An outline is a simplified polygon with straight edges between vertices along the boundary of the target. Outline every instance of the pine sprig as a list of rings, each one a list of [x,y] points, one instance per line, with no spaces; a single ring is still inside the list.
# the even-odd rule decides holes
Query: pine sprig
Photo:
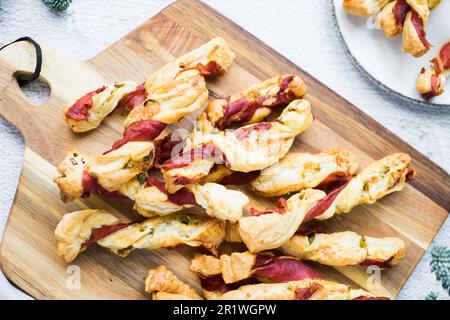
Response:
[[[438,293],[436,292],[429,292],[425,297],[424,299],[427,300],[438,300]]]
[[[434,246],[431,252],[432,260],[430,264],[431,266],[431,270],[435,275],[437,281],[440,281],[443,288],[445,290],[450,294],[450,248],[443,246]]]
[[[70,5],[72,1],[73,0],[42,0],[44,4],[53,9],[60,12],[65,11]]]

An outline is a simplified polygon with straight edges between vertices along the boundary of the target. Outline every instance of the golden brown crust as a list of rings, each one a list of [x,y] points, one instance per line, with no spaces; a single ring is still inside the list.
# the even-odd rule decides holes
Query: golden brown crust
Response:
[[[73,148],[69,148],[68,152],[62,162],[58,165],[57,170],[59,172],[59,176],[54,178],[53,182],[54,181],[57,185],[60,191],[60,195],[63,202],[68,202],[81,197],[84,193],[82,181],[85,164],[86,161],[84,156],[82,155]]]
[[[108,153],[91,157],[88,160],[88,171],[91,176],[97,179],[99,184],[108,191],[116,191],[123,185],[135,177],[140,173],[148,170],[152,167],[154,158],[154,143],[149,141],[138,141],[134,142],[128,142],[119,148]]]
[[[309,289],[313,287],[316,288],[311,295],[300,300],[349,300],[360,296],[372,297],[371,294],[363,290],[353,293],[351,288],[345,285],[331,281],[318,279],[306,279],[308,280],[294,281],[283,283],[264,283],[242,286],[235,290],[229,291],[223,294],[216,292],[212,292],[204,291],[205,298],[213,300],[296,300],[300,298],[296,292]]]
[[[415,57],[421,57],[430,50],[430,46],[423,42],[416,29],[412,21],[412,19],[414,12],[410,11],[407,15],[403,27],[403,41],[402,48],[405,53],[409,53]]]
[[[293,77],[293,80],[289,83],[288,90],[298,99],[303,97],[307,92],[307,87],[301,78],[297,76],[288,74],[275,77],[254,85],[242,92],[229,97],[228,99],[217,99],[210,101],[204,115],[215,127],[224,116],[224,110],[228,103],[237,101],[243,99],[250,102],[253,101],[257,101],[264,97],[276,95],[276,93],[280,90],[280,86],[283,80],[289,77]],[[273,111],[269,108],[262,107],[258,109],[252,117],[247,123],[248,124],[256,123],[261,121]],[[263,103],[269,104],[273,101],[269,99]]]
[[[444,87],[448,76],[450,76],[450,69],[444,65],[441,55],[445,56],[449,56],[450,46],[450,41],[446,41],[440,49],[437,54],[435,58],[431,60],[432,62],[431,66],[427,69],[423,68],[416,81],[416,88],[421,95],[427,100],[428,100],[436,96],[441,95],[444,91]]]
[[[74,260],[80,252],[81,252],[86,248],[82,245],[90,238],[93,229],[116,224],[120,222],[118,218],[110,214],[100,210],[83,210],[74,212],[64,215],[62,219],[57,226],[54,234],[58,244],[58,256],[63,256],[66,262],[70,262]]]
[[[208,92],[205,81],[198,70],[187,70],[175,75],[175,78],[170,78],[164,81],[155,82],[151,87],[146,87],[148,95],[147,99],[140,105],[132,110],[125,121],[125,126],[127,127],[138,121],[151,119],[152,120],[167,124],[175,123],[184,116],[197,111],[207,102],[208,96]]]
[[[356,158],[351,152],[337,148],[314,155],[303,153],[291,153],[287,155],[278,163],[263,170],[260,176],[250,184],[253,190],[257,193],[264,196],[272,197],[299,191],[303,189],[316,187],[332,174],[343,174],[349,176],[355,175],[358,165]]]
[[[249,200],[247,196],[240,191],[230,190],[219,184],[213,183],[207,183],[203,185],[193,185],[188,188],[194,193],[194,195],[197,203],[206,210],[207,215],[226,221],[235,222],[240,220],[242,216],[244,207],[248,204]]]
[[[230,255],[223,254],[218,258],[207,255],[197,255],[191,260],[189,268],[191,271],[205,278],[218,275],[222,275],[224,282],[227,284],[235,283],[249,278],[252,276],[253,268],[256,259],[256,255],[247,251],[248,252],[235,252]]]
[[[344,0],[343,5],[344,10],[349,13],[360,16],[367,17],[371,16],[381,11],[381,10],[390,0]]]
[[[191,192],[195,200],[196,205],[205,209],[205,213],[210,216],[221,220],[234,222],[239,220],[242,216],[244,207],[249,201],[248,197],[242,192],[228,189],[221,185],[213,183],[209,183],[202,185],[190,185],[182,192]],[[190,202],[185,204],[178,204],[171,201],[169,195],[156,186],[141,184],[138,179],[134,179],[123,185],[119,190],[125,195],[135,202],[134,208],[140,214],[146,217],[163,216],[195,206]]]
[[[420,17],[425,25],[427,24],[430,13],[429,3],[429,0],[407,0],[405,1],[409,4],[413,11],[417,12],[417,13]],[[433,3],[430,5],[435,6],[436,4],[437,3]]]
[[[203,277],[208,277],[216,275],[221,274],[221,260],[218,258],[213,256],[200,254],[196,254],[190,262],[189,266],[189,270]]]
[[[241,253],[239,252],[235,252],[230,255],[220,255],[221,267],[221,272],[225,283],[234,283],[246,279],[250,278],[255,261],[256,257],[255,255],[249,252],[245,252]]]
[[[181,281],[169,270],[163,265],[162,265],[157,268],[149,270],[147,276],[145,280],[145,291],[149,293],[156,293],[160,292],[170,294],[178,295],[179,297],[183,297],[198,300],[203,299],[197,294],[195,290],[185,283]],[[166,299],[170,296],[158,295],[157,294],[156,299],[164,298]]]
[[[213,143],[218,149],[222,151],[227,161],[227,165],[232,171],[249,172],[263,169],[272,165],[277,162],[286,155],[292,145],[295,137],[310,127],[314,121],[311,112],[311,106],[307,100],[293,100],[283,111],[276,121],[270,122],[270,126],[261,130],[259,124],[245,126],[235,131],[218,132],[210,136]],[[238,138],[239,133],[245,133],[244,137]]]
[[[196,68],[200,64],[204,66],[208,65],[212,61],[216,62],[222,68],[226,71],[232,65],[235,58],[235,54],[231,50],[226,42],[223,38],[217,37],[212,39],[202,46],[184,55],[174,62],[182,68],[188,69]]]
[[[228,242],[235,243],[239,243],[243,242],[241,237],[240,234],[239,227],[239,223],[235,223],[227,222],[226,227],[226,237],[225,241]]]
[[[296,257],[302,260],[311,260],[325,265],[336,266],[358,265],[366,261],[380,262],[378,263],[388,262],[390,267],[400,262],[404,256],[405,250],[405,244],[400,238],[374,238],[361,236],[354,232],[348,231],[328,234],[318,233],[309,236],[295,235],[282,245],[280,249],[286,254]]]
[[[154,249],[186,245],[194,247],[202,246],[216,253],[216,249],[225,238],[225,223],[219,220],[207,217],[190,214],[179,214],[147,219],[140,223],[135,223],[118,230],[96,241],[100,245],[121,256],[125,256],[135,249]],[[58,242],[58,254],[64,256],[69,263],[85,248],[84,244],[90,237],[93,229],[108,225],[114,225],[120,223],[119,219],[108,213],[96,210],[83,210],[65,215],[56,228],[55,235]]]
[[[281,214],[276,212],[257,216],[251,216],[242,218],[239,222],[239,229],[240,235],[250,252],[260,252],[266,250],[274,249],[278,248],[292,237],[298,229],[308,211],[321,199],[326,196],[323,191],[310,189],[306,189],[299,193],[292,196],[287,200],[286,207],[286,212]]]
[[[389,194],[401,190],[405,187],[406,181],[414,172],[411,168],[411,160],[407,154],[397,153],[386,157],[371,164],[363,170],[337,193],[323,213],[319,211],[316,215],[309,216],[317,204],[326,197],[325,192],[313,189],[306,189],[288,199],[282,214],[276,211],[258,216],[244,217],[239,222],[239,230],[241,238],[251,252],[258,252],[278,248],[288,241],[296,232],[305,218],[323,220],[331,218],[335,215],[348,212],[358,204],[371,204]]]
[[[87,120],[74,120],[67,116],[67,112],[71,105],[66,106],[64,113],[64,120],[74,132],[85,132],[97,128],[103,120],[105,118],[114,111],[121,99],[127,94],[137,89],[138,85],[139,84],[129,81],[114,83],[108,86],[102,91],[94,95],[92,98],[93,105],[87,112]]]
[[[376,23],[377,27],[382,29],[387,38],[393,38],[401,32],[403,26],[396,21],[393,11],[396,1],[392,1],[384,7],[376,19]]]
[[[327,210],[322,214],[314,218],[320,220],[324,220],[330,218],[336,214],[347,213],[358,204],[371,204],[391,193],[403,190],[405,186],[407,178],[414,172],[411,168],[411,160],[408,154],[401,153],[397,153],[385,157],[377,161],[372,163],[365,168],[353,179],[346,186],[337,196]]]

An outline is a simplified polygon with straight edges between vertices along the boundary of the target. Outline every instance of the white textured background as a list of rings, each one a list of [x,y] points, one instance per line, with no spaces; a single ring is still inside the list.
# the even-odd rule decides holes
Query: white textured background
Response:
[[[331,6],[328,0],[245,0],[206,0],[207,3],[271,46],[384,125],[444,168],[450,172],[450,110],[425,108],[400,100],[378,88],[364,77],[352,64],[344,49],[334,25]],[[91,58],[173,1],[141,0],[74,0],[67,13],[58,14],[51,11],[38,0],[0,0],[0,46],[26,34],[65,56],[80,60]],[[24,147],[23,140],[16,130],[0,119],[0,166],[2,170],[0,177],[0,237],[14,196],[22,163]],[[400,295],[399,299],[421,299],[430,291],[438,291],[440,298],[448,298],[429,270],[430,255],[426,254]],[[23,297],[0,275],[0,298]],[[433,243],[450,246],[450,223],[448,220]],[[31,96],[36,99],[40,96],[36,89],[31,88]]]

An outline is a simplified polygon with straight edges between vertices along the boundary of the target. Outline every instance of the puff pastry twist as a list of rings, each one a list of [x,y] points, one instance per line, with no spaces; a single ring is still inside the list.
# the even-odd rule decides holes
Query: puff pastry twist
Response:
[[[428,69],[422,68],[421,72],[417,79],[416,83],[416,87],[418,91],[423,97],[427,101],[433,98],[433,97],[441,95],[444,91],[445,83],[450,74],[450,40],[441,47],[436,56],[432,61],[432,65]]]
[[[393,1],[387,0],[344,0],[343,5],[344,10],[352,14],[367,17],[379,13],[376,18],[376,24],[378,28],[382,29],[387,37],[391,38],[402,32],[403,43],[402,48],[404,52],[412,55],[417,58],[428,52],[431,46],[426,37],[425,28],[429,19],[430,11],[440,4],[440,0],[435,0],[431,1],[425,0],[397,0]]]
[[[133,249],[152,249],[172,247],[180,245],[186,245],[194,247],[201,246],[216,253],[217,248],[224,239],[225,235],[225,222],[205,216],[200,216],[192,214],[182,214],[151,218],[141,222],[123,223],[116,216],[101,210],[83,210],[66,214],[58,224],[55,231],[55,236],[58,246],[58,255],[63,256],[67,263],[72,261],[91,244],[96,243],[121,256],[127,256]]]
[[[265,299],[278,300],[338,299],[342,300],[363,299],[387,299],[382,297],[376,297],[364,290],[357,290],[333,281],[326,280],[322,275],[305,265],[295,257],[278,257],[269,253],[261,254],[255,254],[248,252],[236,252],[229,255],[222,255],[218,258],[204,255],[196,255],[190,264],[190,270],[200,275],[204,296],[209,299],[267,300]],[[256,278],[266,283],[243,285],[243,281],[250,278]]]
[[[203,77],[213,77],[223,75],[232,64],[236,55],[230,49],[223,38],[214,38],[202,46],[184,55],[173,62],[166,65],[153,74],[141,85],[129,81],[116,83],[102,87],[85,95],[72,104],[66,107],[64,113],[64,118],[74,132],[84,132],[97,128],[104,118],[118,107],[122,107],[131,112],[125,123],[127,127],[138,121],[150,119],[167,124],[176,122],[183,116],[199,109],[207,100],[208,93],[205,86]]]
[[[216,163],[218,158],[223,161],[229,170],[223,170],[228,176],[234,172],[252,173],[270,166],[277,162],[287,154],[294,141],[295,137],[310,127],[313,121],[310,104],[305,100],[293,100],[275,121],[263,122],[247,125],[236,130],[218,131],[202,131],[202,142],[196,141],[195,132],[185,147],[182,155],[173,158],[160,166],[168,191],[173,193],[187,185],[203,183]],[[225,177],[220,173],[214,176],[219,180]],[[210,126],[204,125],[205,130],[210,130]],[[214,181],[211,177],[207,181]]]
[[[278,208],[261,211],[250,209],[254,216],[244,217],[239,221],[239,232],[244,242],[250,251],[255,252],[278,248],[294,235],[302,223],[312,219],[323,220],[331,218],[335,215],[348,212],[358,204],[371,204],[389,194],[404,189],[406,181],[414,178],[414,171],[411,167],[410,157],[406,154],[398,153],[386,157],[369,165],[354,178],[347,183],[327,194],[321,190],[311,189],[306,189],[286,200],[280,198]]]

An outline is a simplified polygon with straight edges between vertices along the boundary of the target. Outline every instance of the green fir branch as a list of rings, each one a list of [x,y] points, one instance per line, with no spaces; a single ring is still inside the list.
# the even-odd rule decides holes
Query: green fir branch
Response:
[[[450,248],[443,246],[436,245],[438,246],[434,246],[431,252],[432,260],[430,264],[431,266],[431,271],[435,274],[436,280],[441,282],[442,288],[447,291],[450,296]]]
[[[424,299],[427,300],[438,300],[438,293],[436,292],[429,292],[425,297]]]
[[[66,10],[70,5],[72,1],[73,0],[42,0],[44,4],[53,9],[57,11],[62,12]]]

